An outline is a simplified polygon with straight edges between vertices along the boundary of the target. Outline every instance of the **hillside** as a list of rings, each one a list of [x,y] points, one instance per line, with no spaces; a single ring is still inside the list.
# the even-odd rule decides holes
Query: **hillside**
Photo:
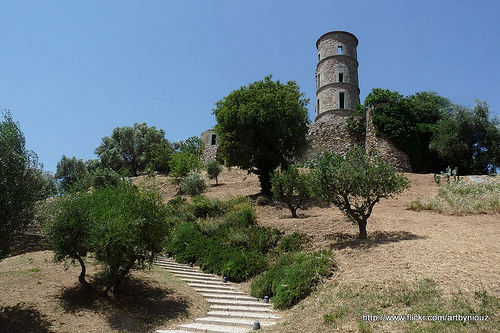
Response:
[[[291,309],[281,312],[282,320],[276,327],[264,329],[265,332],[413,332],[421,323],[376,322],[360,321],[362,315],[381,313],[396,315],[417,314],[437,314],[447,310],[451,314],[469,314],[480,308],[492,320],[483,326],[456,324],[454,330],[426,323],[427,331],[498,332],[500,325],[500,270],[499,215],[490,214],[456,216],[407,210],[409,203],[416,198],[424,199],[437,194],[437,187],[431,174],[406,174],[412,183],[412,188],[399,196],[379,203],[368,222],[368,241],[357,241],[358,228],[348,222],[335,207],[314,207],[298,211],[300,218],[291,219],[289,210],[274,204],[257,206],[257,224],[278,228],[287,234],[297,230],[306,234],[310,242],[308,250],[326,248],[333,250],[338,267],[333,276],[322,283],[312,295]],[[86,293],[79,288],[77,280],[78,268],[72,266],[66,271],[62,264],[52,263],[50,250],[7,258],[0,263],[0,332],[9,318],[40,332],[148,332],[157,327],[172,327],[204,314],[208,307],[203,298],[165,271],[157,269],[147,272],[134,272],[125,292],[105,299]],[[257,176],[237,169],[225,170],[219,178],[219,187],[211,180],[205,196],[224,199],[234,196],[246,196],[256,200],[260,189]],[[170,184],[167,177],[156,176],[155,181],[161,188],[165,203],[177,194],[178,186]],[[240,287],[248,289],[248,282]],[[133,181],[142,181],[141,176]],[[15,306],[22,301],[23,306]]]
[[[318,289],[317,293],[294,308],[285,313],[284,326],[266,330],[270,332],[298,331],[321,332],[337,329],[341,331],[358,329],[355,318],[347,318],[343,326],[325,325],[323,315],[336,312],[335,304],[326,305],[329,293],[351,287],[379,292],[388,288],[406,288],[425,279],[430,279],[445,298],[459,293],[468,300],[473,300],[475,291],[486,290],[489,295],[500,296],[500,271],[498,267],[500,260],[500,231],[498,227],[499,218],[497,214],[486,214],[462,216],[444,215],[426,211],[416,212],[407,209],[411,201],[419,198],[423,199],[436,195],[437,187],[431,174],[411,174],[405,174],[412,181],[412,187],[400,196],[382,201],[376,205],[372,216],[368,222],[368,241],[360,241],[356,239],[358,227],[349,223],[335,207],[312,207],[306,210],[298,210],[300,219],[291,219],[289,210],[273,205],[257,206],[258,224],[276,227],[288,234],[296,230],[306,234],[311,241],[311,248],[329,248],[334,250],[338,268],[334,276]],[[256,198],[260,190],[257,176],[235,169],[224,171],[218,180],[222,185],[209,187],[205,195],[222,199],[240,195]],[[162,177],[157,177],[157,181],[162,184],[165,202],[178,192]],[[384,322],[375,327],[384,331]],[[389,331],[394,331],[395,327],[390,327]]]

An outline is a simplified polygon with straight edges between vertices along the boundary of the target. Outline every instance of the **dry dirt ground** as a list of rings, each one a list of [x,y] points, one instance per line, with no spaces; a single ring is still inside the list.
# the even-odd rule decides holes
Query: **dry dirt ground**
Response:
[[[396,198],[381,201],[375,208],[367,227],[369,240],[357,241],[357,227],[349,223],[335,207],[312,207],[306,210],[299,210],[300,219],[292,219],[288,210],[273,204],[257,207],[257,224],[276,227],[288,234],[297,231],[305,233],[311,241],[311,249],[328,248],[333,250],[338,267],[333,277],[324,284],[322,291],[330,285],[370,285],[380,289],[398,282],[412,282],[427,278],[434,280],[442,291],[471,293],[478,290],[485,290],[496,297],[500,297],[500,215],[486,214],[462,216],[443,215],[425,211],[417,212],[406,209],[410,202],[418,198],[424,199],[435,195],[438,190],[431,174],[405,174],[412,181],[412,187]],[[0,263],[0,312],[0,332],[4,332],[1,319],[9,316],[24,324],[31,323],[39,329],[32,332],[98,332],[147,331],[157,327],[172,327],[176,324],[204,314],[208,307],[201,297],[167,273],[160,270],[134,274],[124,293],[103,300],[84,293],[79,289],[77,281],[78,269],[72,266],[68,271],[60,264],[53,264],[50,251],[7,258]],[[205,196],[226,199],[232,196],[247,196],[255,200],[260,190],[257,176],[235,169],[225,170],[219,178],[220,186],[211,181]],[[316,301],[313,297],[290,310],[282,312],[285,321],[292,321],[294,316],[300,318],[301,326],[295,329],[284,328],[272,330],[276,332],[322,332],[322,312],[301,317],[300,310]],[[155,182],[161,187],[165,202],[177,195],[178,187],[170,184],[165,177],[156,176]],[[21,301],[25,304],[16,307]]]

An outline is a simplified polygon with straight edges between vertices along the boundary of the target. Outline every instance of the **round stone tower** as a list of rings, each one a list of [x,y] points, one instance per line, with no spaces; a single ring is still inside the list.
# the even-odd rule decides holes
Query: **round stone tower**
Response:
[[[326,114],[333,114],[344,117],[351,114],[359,103],[359,93],[357,51],[358,40],[353,34],[343,31],[333,31],[324,34],[317,40],[316,45],[318,52],[318,59],[316,71],[316,120]]]

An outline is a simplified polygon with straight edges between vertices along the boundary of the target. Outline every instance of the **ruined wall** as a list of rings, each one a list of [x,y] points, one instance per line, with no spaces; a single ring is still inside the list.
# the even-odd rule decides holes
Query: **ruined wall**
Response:
[[[365,148],[367,152],[373,151],[380,155],[387,163],[394,166],[398,172],[410,172],[412,171],[409,159],[407,155],[396,147],[389,139],[383,136],[377,136],[375,128],[372,121],[372,118],[374,107],[369,107],[366,114],[366,125]]]
[[[362,146],[364,145],[364,137],[360,135],[348,130],[346,122],[349,114],[342,115],[330,113],[325,113],[314,123],[310,124],[309,127],[308,138],[311,144],[311,148],[307,155],[308,158],[312,158],[319,153],[325,151],[333,152],[338,154],[345,155],[349,149],[351,147],[355,145]]]
[[[200,136],[201,140],[203,141],[204,145],[205,148],[201,158],[204,163],[212,159],[218,159],[218,153],[217,138],[214,129],[210,129],[208,130],[203,132]],[[214,138],[215,135],[215,140]]]

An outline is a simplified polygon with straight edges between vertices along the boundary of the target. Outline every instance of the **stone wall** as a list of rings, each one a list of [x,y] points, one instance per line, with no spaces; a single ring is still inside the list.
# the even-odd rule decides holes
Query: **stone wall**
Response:
[[[208,130],[203,132],[200,137],[204,144],[205,149],[201,158],[204,163],[208,161],[209,160],[214,159],[219,160],[218,157],[218,151],[217,140],[216,135],[214,129],[210,129]],[[214,135],[215,137],[215,145],[214,142]]]
[[[347,129],[346,121],[350,113],[347,112],[343,114],[333,113],[324,113],[316,122],[309,125],[308,137],[311,145],[311,150],[307,153],[308,158],[313,157],[317,154],[324,151],[328,151],[343,155],[345,155],[349,149],[351,147],[355,145],[362,146],[364,145],[364,139],[362,135],[359,135]]]
[[[28,234],[23,234],[16,237],[14,241],[14,245],[12,247],[10,256],[20,255],[25,253],[38,251],[49,250],[52,248],[46,241],[45,237],[37,234],[32,234],[26,233]]]
[[[377,136],[375,128],[372,121],[373,107],[369,107],[366,114],[366,125],[365,148],[367,152],[375,152],[381,156],[386,162],[394,166],[398,172],[410,172],[412,171],[409,159],[407,155],[396,147],[389,139],[383,136]]]

